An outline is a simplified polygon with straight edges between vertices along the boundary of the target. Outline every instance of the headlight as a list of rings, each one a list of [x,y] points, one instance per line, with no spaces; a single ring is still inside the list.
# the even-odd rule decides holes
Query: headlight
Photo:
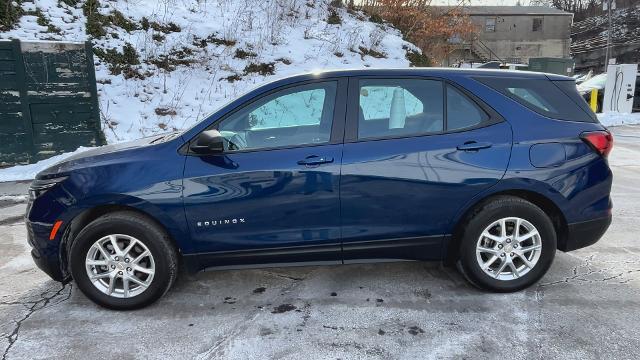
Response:
[[[37,179],[32,182],[29,189],[29,194],[30,200],[34,200],[43,194],[47,191],[68,178],[68,176],[62,176],[64,177],[59,177],[48,179]]]

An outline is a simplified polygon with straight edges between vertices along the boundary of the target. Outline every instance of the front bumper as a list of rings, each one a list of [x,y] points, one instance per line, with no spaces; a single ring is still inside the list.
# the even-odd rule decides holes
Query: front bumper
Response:
[[[568,232],[566,242],[558,247],[560,251],[571,251],[592,245],[598,241],[604,234],[610,225],[613,217],[610,215],[606,217],[582,222],[570,224],[568,226]]]
[[[60,242],[58,239],[51,241],[48,237],[54,224],[46,224],[27,221],[26,222],[28,241],[32,249],[31,254],[34,261],[37,266],[54,280],[61,282],[65,282],[66,278],[62,270],[60,259]]]

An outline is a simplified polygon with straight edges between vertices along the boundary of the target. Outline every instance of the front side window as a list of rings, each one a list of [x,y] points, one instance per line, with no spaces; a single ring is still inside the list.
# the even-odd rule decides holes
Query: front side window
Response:
[[[359,106],[358,139],[395,136],[404,136],[442,132],[444,128],[444,118],[443,85],[441,81],[433,80],[393,79],[368,79],[360,81],[359,94]]]
[[[308,84],[285,89],[265,97],[243,108],[220,122],[216,127],[228,142],[228,150],[233,151],[249,149],[255,149],[281,147],[326,143],[330,138],[335,98],[337,86],[337,82],[325,82],[321,83]]]

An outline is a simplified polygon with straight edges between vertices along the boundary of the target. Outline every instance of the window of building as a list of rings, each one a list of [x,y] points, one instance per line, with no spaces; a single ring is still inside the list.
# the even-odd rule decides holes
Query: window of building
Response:
[[[485,23],[485,32],[495,32],[496,28],[496,18],[494,17],[489,17],[491,18],[486,18]]]
[[[533,20],[532,31],[535,32],[542,31],[543,19],[541,18],[534,18]]]

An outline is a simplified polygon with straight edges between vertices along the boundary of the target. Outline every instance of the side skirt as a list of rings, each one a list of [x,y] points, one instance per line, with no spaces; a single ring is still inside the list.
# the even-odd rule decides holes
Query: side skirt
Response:
[[[449,237],[443,235],[392,239],[348,242],[341,244],[298,246],[252,250],[245,250],[190,254],[183,255],[183,261],[187,271],[194,272],[205,270],[221,270],[303,266],[350,264],[420,260],[423,261],[442,260],[443,240]]]

